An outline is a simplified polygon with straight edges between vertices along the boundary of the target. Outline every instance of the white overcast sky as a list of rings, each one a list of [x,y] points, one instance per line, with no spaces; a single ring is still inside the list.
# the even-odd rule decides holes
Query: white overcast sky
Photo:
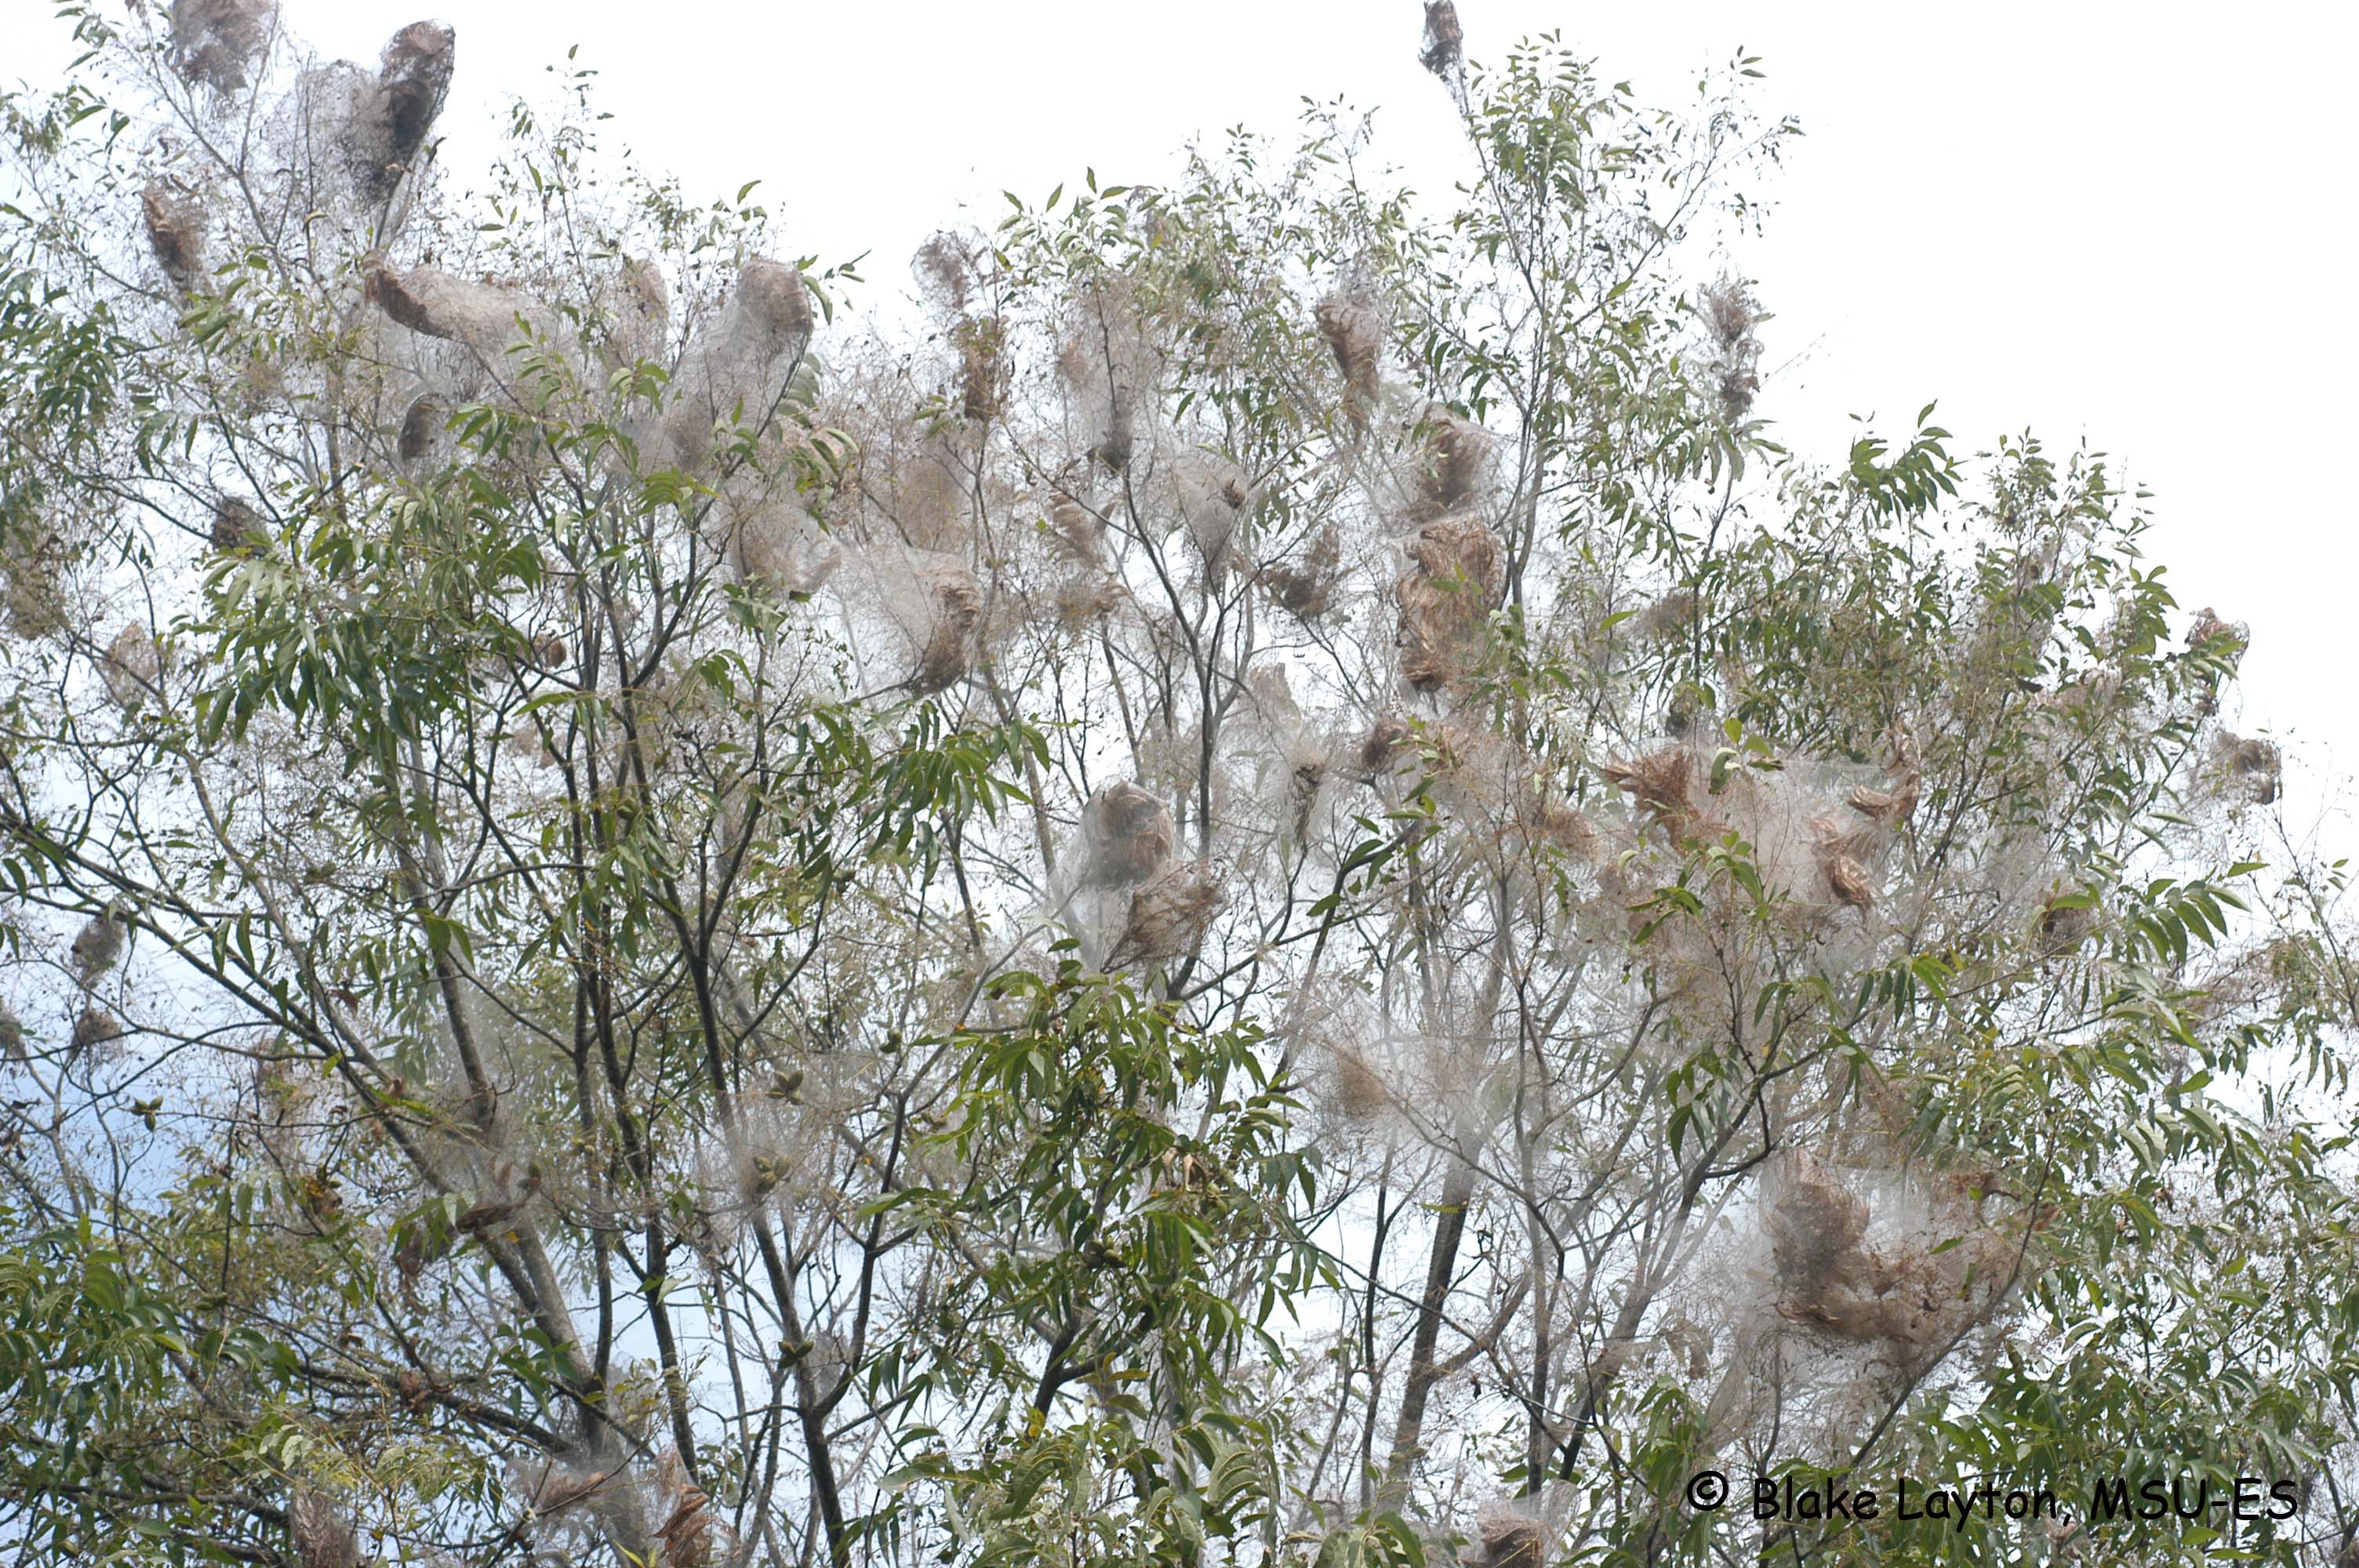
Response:
[[[1762,108],[1800,115],[1806,134],[1766,192],[1777,205],[1767,236],[1733,254],[1772,311],[1763,408],[1806,455],[1839,460],[1859,413],[1896,428],[1930,400],[1969,450],[2028,427],[2060,447],[2086,438],[2156,494],[2151,546],[2188,610],[2206,603],[2254,628],[2241,723],[2272,728],[2313,771],[2359,768],[2359,700],[2353,696],[2354,505],[2344,468],[2359,404],[2359,295],[2352,277],[2354,132],[2346,78],[2359,21],[2351,7],[2269,5],[1571,4],[1571,0],[1460,0],[1471,55],[1495,59],[1514,38],[1552,28],[1650,103],[1691,96],[1698,70],[1745,50],[1763,57]],[[1378,108],[1379,150],[1437,194],[1453,178],[1454,128],[1441,91],[1417,65],[1418,0],[1191,0],[1172,4],[718,4],[430,0],[461,39],[444,156],[459,176],[482,164],[509,95],[545,96],[549,66],[575,43],[643,164],[713,195],[758,178],[794,249],[833,262],[867,250],[873,295],[905,289],[914,244],[962,211],[989,224],[1004,188],[1038,199],[1092,165],[1105,182],[1166,178],[1187,138],[1238,124],[1285,135],[1307,95]],[[372,61],[390,31],[422,14],[411,0],[282,0],[292,29],[322,52]],[[0,0],[0,79],[43,79],[60,58],[47,0]],[[2339,849],[2359,849],[2346,825],[2328,834]]]

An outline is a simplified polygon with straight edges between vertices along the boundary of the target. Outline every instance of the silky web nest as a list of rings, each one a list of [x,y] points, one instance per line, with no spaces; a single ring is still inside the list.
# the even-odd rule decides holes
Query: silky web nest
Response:
[[[1107,525],[1103,517],[1070,496],[1056,500],[1049,509],[1049,523],[1052,546],[1060,557],[1076,564],[1102,568],[1107,564],[1105,543]]]
[[[65,629],[69,617],[68,567],[73,553],[63,537],[54,530],[25,519],[9,518],[0,532],[0,607],[5,609],[9,628],[17,637],[33,638],[50,636]]]
[[[1200,943],[1228,900],[1218,870],[1208,860],[1172,864],[1147,881],[1132,896],[1125,924],[1103,967],[1110,971],[1129,966],[1148,967],[1168,963],[1185,956]]]
[[[1816,816],[1808,820],[1814,842],[1814,858],[1827,890],[1837,903],[1862,911],[1874,906],[1875,888],[1865,858],[1873,852],[1875,835],[1872,827],[1842,822],[1830,816]]]
[[[2198,611],[2184,638],[2185,646],[2197,651],[2215,643],[2227,646],[2231,639],[2236,651],[2241,651],[2249,637],[2244,629],[2222,618],[2213,608],[2207,606]]]
[[[1392,1095],[1382,1075],[1363,1055],[1339,1046],[1332,1054],[1332,1089],[1338,1110],[1349,1119],[1364,1123],[1384,1116],[1392,1107]]]
[[[2093,912],[2085,895],[2056,892],[2043,901],[2037,925],[2036,941],[2042,958],[2058,958],[2075,951],[2087,937],[2093,925]]]
[[[266,46],[277,13],[274,0],[176,0],[171,9],[170,29],[175,68],[187,79],[228,94],[245,86],[255,63]]]
[[[1699,600],[1692,589],[1675,589],[1637,615],[1636,625],[1640,634],[1651,641],[1674,641],[1689,633],[1699,614]]]
[[[1075,310],[1072,326],[1058,358],[1058,371],[1072,399],[1089,459],[1107,471],[1120,474],[1130,467],[1136,446],[1138,424],[1153,377],[1142,321],[1125,279],[1105,277],[1089,287]]]
[[[1134,884],[1149,880],[1169,864],[1175,845],[1175,826],[1169,810],[1160,799],[1133,781],[1106,785],[1093,795],[1082,810],[1082,829],[1084,852],[1082,879],[1084,887],[1105,888]]]
[[[1429,521],[1406,548],[1413,568],[1398,579],[1395,592],[1400,609],[1401,673],[1411,687],[1427,690],[1464,676],[1479,662],[1484,628],[1506,587],[1506,559],[1498,536],[1478,518],[1461,516]]]
[[[455,34],[447,24],[422,20],[401,28],[386,45],[374,88],[363,94],[345,130],[355,178],[364,195],[377,201],[389,198],[426,148],[431,127],[443,109],[455,68]]]
[[[814,334],[814,315],[810,295],[796,266],[756,256],[745,262],[723,310],[690,341],[670,384],[679,399],[663,421],[663,433],[676,457],[692,465],[713,457],[716,431],[724,427],[767,428]]]
[[[788,553],[815,577],[824,565],[842,609],[855,627],[853,646],[865,649],[871,682],[881,688],[927,696],[945,692],[968,676],[974,667],[985,609],[984,586],[962,556],[895,544],[831,556],[832,542],[799,522],[795,525],[809,552],[799,545]],[[761,563],[754,557],[744,557],[749,569]],[[779,579],[792,589],[794,578]],[[768,542],[785,543],[783,535]]]
[[[1741,277],[1724,276],[1701,292],[1700,313],[1712,341],[1714,386],[1723,416],[1734,421],[1748,413],[1761,387],[1759,370],[1762,345],[1756,334],[1758,324],[1769,319]]]
[[[1348,295],[1334,295],[1318,302],[1313,318],[1334,362],[1343,387],[1343,409],[1353,428],[1364,428],[1379,394],[1382,326],[1375,309],[1363,300]]]
[[[214,549],[224,554],[258,552],[266,546],[271,536],[268,525],[254,506],[240,498],[229,497],[223,500],[214,507],[208,533],[209,540]]]
[[[1789,1300],[1814,1301],[1836,1287],[1864,1285],[1872,1271],[1863,1246],[1869,1217],[1865,1200],[1844,1188],[1813,1162],[1798,1162],[1767,1214],[1777,1281]]]
[[[153,697],[161,676],[162,652],[149,628],[135,622],[121,628],[99,660],[102,680],[111,701],[126,711],[142,706]]]
[[[602,353],[610,369],[664,357],[672,325],[669,285],[660,265],[651,258],[631,258],[625,260],[606,281],[602,302],[606,336]]]
[[[1654,824],[1663,828],[1673,845],[1682,845],[1724,833],[1726,825],[1697,798],[1704,790],[1701,761],[1695,752],[1684,746],[1671,746],[1603,765],[1601,770],[1606,780],[1626,793]]]
[[[397,435],[396,447],[397,457],[406,464],[415,467],[431,466],[448,448],[447,427],[450,416],[449,404],[441,397],[430,392],[416,396],[408,407]]]
[[[1010,387],[1010,370],[1006,361],[1007,331],[1002,318],[979,308],[986,281],[982,262],[989,250],[950,232],[938,232],[919,248],[911,265],[929,304],[944,321],[944,336],[957,357],[955,405],[962,417],[971,422],[986,422],[1004,410]]]
[[[1527,848],[1546,845],[1582,862],[1595,863],[1603,853],[1603,842],[1593,820],[1563,796],[1560,788],[1543,776],[1518,777],[1514,801],[1516,835]]]
[[[652,1532],[662,1544],[661,1561],[677,1568],[706,1568],[734,1545],[724,1525],[711,1512],[709,1495],[690,1482],[676,1450],[667,1450],[656,1468],[656,1511],[662,1517]]]
[[[126,925],[111,910],[92,916],[71,943],[70,957],[79,983],[87,988],[115,966],[123,955],[126,940]]]
[[[958,385],[960,412],[967,421],[985,423],[1006,410],[1012,378],[1006,353],[1007,333],[1004,322],[997,316],[973,316],[962,319],[950,333],[959,359]]]
[[[1425,8],[1425,26],[1419,54],[1420,63],[1437,75],[1447,76],[1460,62],[1462,52],[1462,30],[1452,0],[1428,0]]]
[[[1304,1077],[1339,1120],[1364,1130],[1393,1121],[1401,1103],[1396,1097],[1396,1079],[1404,1079],[1397,1042],[1372,995],[1348,982],[1316,981],[1297,993],[1289,1006],[1283,1032],[1289,1043],[1288,1060],[1305,1063]],[[1403,1092],[1414,1093],[1414,1085],[1403,1082]]]
[[[1876,903],[1876,869],[1918,804],[1923,780],[1912,742],[1898,735],[1881,781],[1865,766],[1794,755],[1760,768],[1708,762],[1700,746],[1676,744],[1602,765],[1603,776],[1625,792],[1675,848],[1683,849],[1734,831],[1750,846],[1766,886],[1790,901],[1807,917],[1821,921],[1842,908],[1867,911]]]
[[[71,1037],[72,1048],[76,1054],[88,1054],[101,1060],[109,1060],[120,1054],[122,1044],[128,1036],[128,1027],[105,1007],[92,1003],[84,1008],[77,1019]]]
[[[1415,730],[1408,719],[1396,712],[1381,713],[1361,738],[1356,756],[1364,782],[1376,783],[1416,761]]]
[[[2282,755],[2275,743],[2261,738],[2245,738],[2223,730],[2214,740],[2211,759],[2212,773],[2224,794],[2238,800],[2264,806],[2275,803],[2280,791],[2282,775]]]
[[[290,1538],[300,1568],[361,1568],[364,1559],[356,1529],[346,1511],[328,1497],[309,1485],[298,1485],[288,1514]]]
[[[1121,582],[1113,573],[1105,542],[1107,527],[1101,516],[1070,496],[1057,499],[1050,507],[1043,532],[1053,562],[1050,608],[1060,622],[1071,630],[1112,612],[1121,605],[1125,595]]]
[[[1491,463],[1492,440],[1480,426],[1438,403],[1428,405],[1413,431],[1415,445],[1414,496],[1409,508],[1409,521],[1422,523],[1464,509],[1473,499]]]
[[[964,552],[973,535],[966,511],[973,476],[970,457],[938,431],[912,447],[894,467],[886,481],[874,485],[864,482],[864,498],[876,509],[879,534],[890,529],[914,548],[949,553]]]
[[[742,581],[765,581],[792,597],[806,597],[821,589],[842,564],[842,552],[810,512],[791,499],[742,510],[726,508],[728,531],[724,545],[726,562]]]
[[[1542,1568],[1548,1534],[1543,1520],[1506,1505],[1493,1505],[1477,1516],[1474,1550],[1468,1552],[1467,1561],[1474,1568]]]
[[[1280,606],[1305,622],[1316,619],[1331,610],[1343,578],[1341,535],[1332,524],[1318,528],[1282,558],[1262,565],[1259,579]]]
[[[1180,454],[1171,466],[1173,483],[1185,527],[1203,564],[1206,584],[1215,593],[1222,591],[1238,533],[1255,498],[1246,476],[1234,463],[1217,452],[1192,449]]]
[[[1869,1244],[1871,1206],[1813,1158],[1798,1154],[1786,1159],[1765,1195],[1764,1223],[1768,1235],[1780,1317],[1841,1339],[1879,1345],[1902,1365],[1914,1365],[1993,1314],[2011,1284],[2021,1252],[1963,1202],[1958,1183],[1948,1184],[1948,1196],[1882,1246]]]
[[[982,589],[973,572],[954,558],[919,561],[913,572],[923,609],[924,627],[916,664],[907,684],[918,696],[942,692],[966,676],[973,664],[975,634],[983,621]]]
[[[161,183],[152,183],[142,193],[143,222],[151,254],[176,291],[185,297],[195,292],[206,276],[206,213],[199,200]]]
[[[499,284],[470,282],[430,265],[401,269],[377,254],[363,262],[367,297],[394,323],[423,336],[462,344],[494,365],[504,360],[508,347],[525,341],[525,331],[544,339],[553,335],[559,321],[554,312],[525,293]]]

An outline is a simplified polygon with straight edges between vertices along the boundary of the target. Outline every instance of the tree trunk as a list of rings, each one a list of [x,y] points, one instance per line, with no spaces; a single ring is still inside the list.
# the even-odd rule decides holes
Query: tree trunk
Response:
[[[1380,1500],[1387,1509],[1397,1509],[1405,1500],[1412,1470],[1422,1453],[1421,1435],[1428,1397],[1440,1376],[1436,1357],[1439,1336],[1477,1174],[1472,1161],[1453,1153],[1441,1190],[1427,1282],[1421,1302],[1412,1347],[1412,1356]]]

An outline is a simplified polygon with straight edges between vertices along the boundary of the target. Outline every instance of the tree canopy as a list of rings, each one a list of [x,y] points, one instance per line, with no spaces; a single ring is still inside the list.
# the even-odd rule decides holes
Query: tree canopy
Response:
[[[1318,106],[1288,139],[1233,135],[1157,189],[1077,178],[915,257],[919,319],[853,317],[856,274],[799,256],[751,191],[705,203],[606,146],[581,70],[556,108],[515,105],[499,166],[462,190],[434,158],[457,35],[419,22],[365,66],[306,53],[266,0],[63,6],[84,52],[65,81],[0,104],[0,1543],[35,1563],[811,1564],[1545,1563],[2359,1562],[2359,1302],[2348,1046],[2359,1003],[2342,866],[2283,823],[2276,746],[2224,728],[2246,629],[2184,603],[2141,550],[2147,514],[2099,455],[2015,436],[1973,452],[1923,414],[1829,457],[1787,451],[1762,411],[1766,310],[1738,265],[1792,124],[1756,116],[1741,57],[1680,108],[1650,108],[1552,36],[1474,64],[1448,0],[1427,6],[1422,58],[1462,113],[1470,178],[1432,201],[1389,181],[1369,121]],[[1755,1520],[1752,1478],[2055,1491],[2063,1516]],[[2099,1481],[2287,1484],[2283,1509],[2094,1519]],[[1695,1507],[1691,1476],[1733,1477],[1725,1511]]]

